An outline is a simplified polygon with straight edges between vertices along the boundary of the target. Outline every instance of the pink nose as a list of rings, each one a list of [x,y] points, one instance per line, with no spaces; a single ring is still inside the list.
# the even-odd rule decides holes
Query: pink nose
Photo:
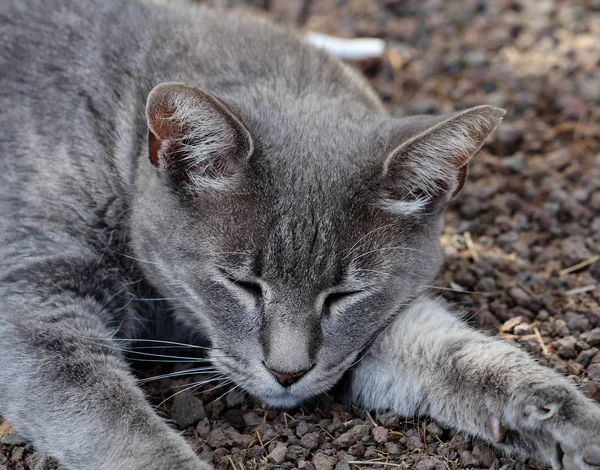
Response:
[[[310,369],[307,369],[303,371],[292,373],[287,373],[281,372],[271,369],[267,367],[269,371],[283,387],[288,387],[299,381]]]

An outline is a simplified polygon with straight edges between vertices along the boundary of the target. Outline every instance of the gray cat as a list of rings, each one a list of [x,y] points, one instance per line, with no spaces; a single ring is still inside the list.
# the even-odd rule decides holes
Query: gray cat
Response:
[[[70,469],[202,469],[209,468],[151,408],[130,372],[122,351],[144,335],[205,336],[213,365],[247,392],[272,406],[293,406],[332,387],[348,373],[347,400],[371,409],[429,416],[494,444],[505,452],[536,458],[557,468],[600,468],[600,408],[577,391],[566,379],[540,365],[513,346],[473,330],[425,293],[440,267],[441,212],[464,184],[469,160],[502,119],[504,111],[487,105],[439,117],[390,118],[364,80],[336,59],[269,23],[199,9],[163,7],[132,0],[5,0],[0,3],[0,358],[0,411],[22,435]]]

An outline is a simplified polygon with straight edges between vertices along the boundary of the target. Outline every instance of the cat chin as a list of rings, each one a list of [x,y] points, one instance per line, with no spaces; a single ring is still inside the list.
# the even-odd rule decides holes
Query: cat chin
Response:
[[[303,400],[302,398],[289,394],[282,394],[278,396],[264,397],[259,397],[260,401],[267,406],[271,408],[282,409],[288,409],[293,408],[299,405]]]

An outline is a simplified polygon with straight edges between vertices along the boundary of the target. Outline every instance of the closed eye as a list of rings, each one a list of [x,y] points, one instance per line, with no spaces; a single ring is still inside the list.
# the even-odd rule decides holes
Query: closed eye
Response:
[[[323,301],[322,310],[322,315],[325,316],[330,315],[333,310],[340,304],[346,300],[349,300],[351,297],[361,293],[364,291],[345,291],[343,292],[334,292],[327,294]]]
[[[239,287],[248,293],[254,296],[254,297],[261,298],[263,294],[262,287],[257,283],[239,280],[232,279],[228,279],[238,287]]]
[[[258,299],[261,299],[263,295],[263,289],[259,283],[235,278],[234,276],[223,270],[220,270],[224,277],[232,284],[236,287],[242,289],[247,293]]]

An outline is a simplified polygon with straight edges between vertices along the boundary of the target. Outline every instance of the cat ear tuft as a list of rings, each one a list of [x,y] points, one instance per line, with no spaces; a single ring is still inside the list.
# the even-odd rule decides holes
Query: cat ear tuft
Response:
[[[505,114],[505,110],[492,106],[479,106],[464,111],[434,118],[428,118],[422,122],[431,122],[430,126],[424,129],[417,127],[418,133],[402,143],[389,154],[384,163],[383,173],[384,189],[384,208],[389,211],[405,214],[416,214],[428,211],[434,206],[439,207],[457,195],[464,185],[467,175],[467,164],[472,157],[481,147],[486,139],[496,128]]]
[[[179,183],[191,184],[197,187],[222,187],[238,172],[240,165],[253,153],[253,141],[248,131],[226,106],[212,95],[196,87],[178,83],[164,83],[155,87],[148,96],[146,109],[148,128],[149,159],[154,166],[167,172],[172,179]]]

